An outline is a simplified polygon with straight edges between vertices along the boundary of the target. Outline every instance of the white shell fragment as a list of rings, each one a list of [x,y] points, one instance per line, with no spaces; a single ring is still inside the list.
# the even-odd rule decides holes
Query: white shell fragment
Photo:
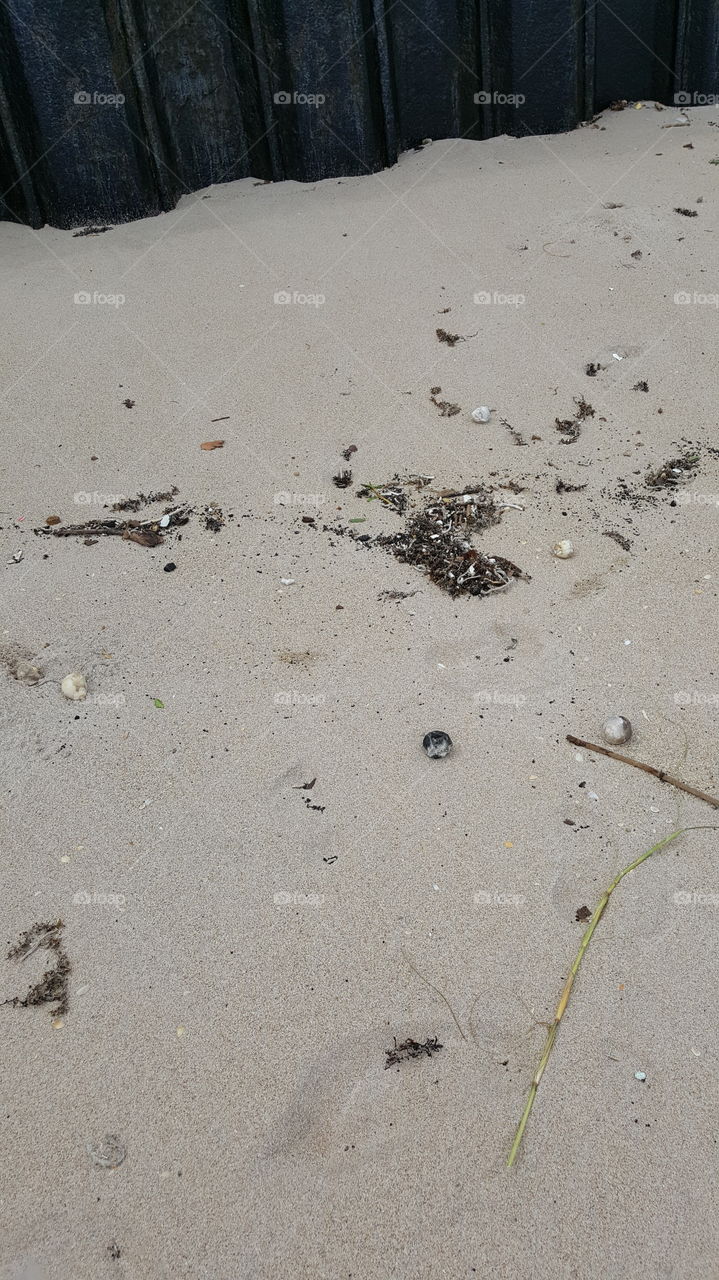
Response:
[[[570,540],[564,539],[554,544],[552,548],[552,552],[555,557],[563,559],[569,558],[574,555],[574,545]]]
[[[85,678],[82,674],[75,672],[67,675],[61,682],[61,691],[67,699],[75,701],[85,699],[87,692],[87,686]]]
[[[159,527],[164,528],[168,527],[170,523],[170,514],[165,514],[167,515],[163,515],[159,522]]]
[[[486,406],[479,406],[470,413],[473,420],[478,423],[484,423],[489,422],[491,415],[491,410]]]
[[[603,727],[603,736],[605,741],[610,744],[617,745],[621,745],[630,741],[633,732],[631,722],[626,718],[622,716],[613,716],[606,721]]]
[[[634,1078],[638,1081],[642,1082],[646,1081],[646,1073],[642,1071],[636,1071],[634,1074]]]
[[[280,580],[283,585],[293,585],[297,581],[293,578],[281,578]]]

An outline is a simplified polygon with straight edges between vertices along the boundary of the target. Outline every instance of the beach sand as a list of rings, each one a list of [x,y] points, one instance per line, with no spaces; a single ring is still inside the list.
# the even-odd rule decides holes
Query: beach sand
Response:
[[[57,1021],[50,1007],[1,1009],[3,1082],[1,1255],[3,1280],[411,1278],[708,1276],[715,1273],[719,870],[716,833],[691,831],[620,885],[587,953],[514,1169],[504,1165],[551,1017],[583,932],[576,910],[595,906],[614,873],[678,826],[719,823],[713,809],[641,772],[566,744],[567,732],[597,741],[607,715],[626,714],[636,727],[628,752],[718,793],[716,308],[719,115],[694,109],[689,128],[647,103],[560,137],[435,142],[378,175],[306,185],[240,182],[185,197],[172,213],[85,237],[0,223],[2,263],[2,741],[3,945],[37,922],[59,920],[71,967],[68,1012]],[[487,598],[449,597],[417,570],[355,536],[399,533],[405,521],[357,487],[422,472],[440,489],[483,482],[517,505],[474,543],[532,575]],[[110,516],[102,502],[174,487],[196,514],[162,546],[33,535],[54,514],[65,524]],[[0,961],[0,998],[22,997],[49,962],[42,948],[26,960]],[[699,469],[675,491],[647,487],[647,471],[697,450]],[[442,1050],[385,1070],[385,1050],[408,1038],[438,1037]],[[555,428],[583,397],[595,409],[572,444]],[[127,1152],[118,1168],[99,1167],[89,1153],[109,1133]],[[450,758],[428,760],[421,738],[435,727],[452,734]],[[28,687],[7,672],[18,652],[43,669],[45,681]],[[58,684],[71,671],[86,675],[88,699],[69,703]],[[204,528],[200,511],[214,501],[226,516],[219,533]],[[433,386],[462,412],[445,418],[429,397]],[[331,476],[348,465],[356,484],[340,491]],[[559,561],[550,547],[567,537],[577,553]],[[475,405],[493,409],[489,424],[471,421]],[[449,347],[437,328],[466,338]]]

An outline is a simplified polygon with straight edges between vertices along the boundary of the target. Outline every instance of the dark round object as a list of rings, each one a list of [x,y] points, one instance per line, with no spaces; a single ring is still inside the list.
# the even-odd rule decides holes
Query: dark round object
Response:
[[[173,572],[176,568],[176,564],[173,562],[168,562],[164,567],[164,571],[167,573]]]
[[[439,730],[432,730],[424,736],[422,745],[429,758],[440,759],[447,756],[452,748],[452,741],[450,737],[446,732]]]

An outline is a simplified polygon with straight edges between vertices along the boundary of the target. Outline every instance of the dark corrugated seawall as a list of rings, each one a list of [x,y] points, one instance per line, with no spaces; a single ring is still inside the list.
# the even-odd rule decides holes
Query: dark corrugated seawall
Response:
[[[696,104],[717,91],[719,60],[719,7],[711,0],[512,0],[329,0],[313,5],[286,0],[64,0],[9,0],[0,7],[0,216],[39,226],[46,222],[62,227],[127,220],[170,209],[183,193],[237,178],[312,180],[379,170],[424,138],[543,133],[567,130],[619,98],[653,98],[671,105],[680,91]]]

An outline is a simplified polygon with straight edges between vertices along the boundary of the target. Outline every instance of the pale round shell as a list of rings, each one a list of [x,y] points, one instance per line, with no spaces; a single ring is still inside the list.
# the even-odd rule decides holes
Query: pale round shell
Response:
[[[491,416],[491,410],[486,406],[479,406],[472,411],[471,416],[473,420],[478,423],[485,423],[489,421]]]
[[[626,718],[622,716],[612,716],[605,723],[603,727],[603,737],[606,742],[613,745],[621,745],[629,742],[632,736],[632,726],[630,721]]]
[[[574,554],[574,545],[570,540],[565,539],[553,544],[552,551],[553,555],[558,558],[571,558]]]
[[[61,690],[64,696],[70,700],[84,700],[87,692],[87,686],[85,678],[82,674],[75,672],[67,675],[61,682]]]

